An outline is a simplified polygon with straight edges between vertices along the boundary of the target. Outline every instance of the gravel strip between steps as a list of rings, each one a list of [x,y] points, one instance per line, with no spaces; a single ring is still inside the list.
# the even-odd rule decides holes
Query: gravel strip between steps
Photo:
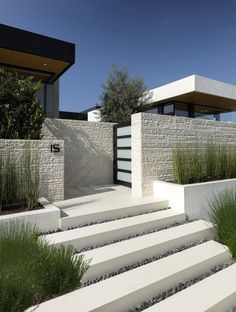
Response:
[[[131,264],[118,269],[115,271],[99,276],[95,279],[86,281],[82,283],[82,287],[85,287],[90,285],[101,281],[120,274],[131,270],[149,263],[156,261],[165,257],[169,256],[187,249],[198,245],[208,241],[207,238],[206,240],[202,240],[197,242],[189,243],[176,248],[172,249],[157,256],[154,256],[150,258],[147,258],[141,261],[137,262]]]
[[[154,297],[149,300],[143,302],[138,305],[134,308],[128,310],[128,312],[140,312],[163,300],[177,293],[206,278],[226,268],[232,264],[226,263],[224,264],[215,266],[209,271],[203,273],[199,276],[195,277],[191,279],[186,282],[179,282],[175,287],[169,288],[169,289]],[[232,309],[234,310],[230,310],[231,312],[236,311],[236,310]]]
[[[128,240],[137,237],[153,233],[163,230],[182,225],[196,221],[197,220],[187,220],[183,222],[176,222],[170,225],[156,229],[142,232],[127,236],[122,237],[122,238],[110,241],[95,245],[91,246],[78,250],[76,250],[76,253],[80,253],[98,248],[112,244],[126,240]]]

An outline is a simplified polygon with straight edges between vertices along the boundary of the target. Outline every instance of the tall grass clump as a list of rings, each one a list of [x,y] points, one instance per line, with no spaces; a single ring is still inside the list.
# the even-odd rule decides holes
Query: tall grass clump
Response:
[[[26,209],[30,210],[38,206],[39,191],[40,189],[39,165],[39,156],[37,152],[32,155],[28,145],[24,150],[23,156],[20,162],[20,170],[18,178],[19,182],[18,183],[18,192],[19,202],[22,207],[26,207]]]
[[[226,189],[226,190],[214,196],[212,200],[209,201],[210,209],[210,219],[214,226],[216,239],[220,242],[228,246],[233,256],[236,257],[236,191],[231,189]]]
[[[72,247],[61,247],[57,248],[49,245],[42,238],[38,237],[37,230],[28,224],[7,223],[0,227],[0,253],[1,257],[0,274],[0,312],[21,312],[33,305],[73,290],[80,286],[80,280],[88,268],[88,263],[84,261],[82,257],[73,257],[74,251]]]
[[[172,153],[173,157],[173,169],[174,179],[176,183],[183,184],[187,184],[211,181],[216,180],[228,179],[232,178],[236,178],[236,146],[231,146],[209,143],[204,146],[194,145],[189,146],[191,147],[182,146],[178,146],[174,148]]]
[[[10,205],[17,202],[17,170],[15,161],[13,156],[11,155],[9,151],[4,155],[4,158],[1,154],[0,161],[0,184],[1,182],[0,191],[0,197],[1,203],[2,203],[6,206]]]
[[[29,146],[27,145],[24,149],[23,155],[16,160],[16,157],[8,150],[3,151],[0,156],[0,211],[3,210],[18,208],[23,208],[26,210],[31,210],[38,207],[39,190],[40,186],[39,169],[39,158],[37,152],[31,153]]]

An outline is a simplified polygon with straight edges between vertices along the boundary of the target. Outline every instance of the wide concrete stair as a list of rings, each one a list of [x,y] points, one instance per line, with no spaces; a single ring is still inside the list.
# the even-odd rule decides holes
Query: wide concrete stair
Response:
[[[227,311],[231,309],[236,306],[236,263],[227,268],[199,282],[188,288],[145,310],[147,312],[166,312],[170,311],[183,312],[198,312],[202,311],[213,312],[220,312]],[[188,306],[191,305],[191,308]]]
[[[121,269],[134,263],[145,261],[146,259],[150,259],[154,256],[158,258],[161,255],[169,251],[188,244],[197,242],[208,239],[212,237],[212,229],[210,224],[202,220],[194,222],[181,225],[164,230],[123,241],[118,243],[112,244],[76,255],[74,256],[77,257],[82,254],[84,255],[85,259],[90,261],[90,267],[84,276],[82,281],[89,281]]]
[[[69,211],[66,209],[62,209],[65,215],[60,221],[60,229],[65,230],[80,226],[88,225],[92,223],[110,221],[114,219],[129,217],[134,216],[145,213],[162,210],[163,209],[168,208],[168,200],[156,201],[152,199],[146,199],[146,203],[131,203],[128,205],[121,205],[110,208],[107,208],[105,204],[103,208],[100,204],[96,207],[91,207],[94,209],[76,209],[81,207],[79,207],[75,204],[70,207]]]
[[[159,229],[168,226],[183,222],[186,220],[185,214],[180,212],[169,209],[164,210],[131,217],[89,226],[62,232],[51,234],[45,236],[46,240],[51,244],[56,245],[71,245],[78,250],[92,246],[96,246],[100,244],[106,244],[115,240],[124,239],[131,236],[141,233]]]
[[[41,304],[37,307],[33,307],[26,311],[52,312],[50,311],[110,312],[141,311],[142,302],[151,302],[153,298],[172,288],[178,287],[179,283],[185,283],[201,276],[215,268],[226,264],[230,266],[211,275],[181,291],[174,294],[144,310],[148,312],[155,311],[192,311],[196,312],[217,311],[225,312],[236,304],[236,269],[232,262],[231,256],[226,247],[212,240],[213,236],[212,225],[204,220],[200,220],[188,222],[185,214],[171,209],[161,210],[168,207],[168,203],[162,203],[143,210],[141,215],[136,215],[134,210],[126,213],[122,219],[121,211],[113,212],[112,219],[118,219],[97,224],[82,227],[43,236],[49,243],[56,246],[65,245],[72,245],[79,253],[75,253],[74,258],[83,255],[86,260],[90,261],[90,267],[84,276],[82,282],[84,287],[72,292]],[[72,222],[79,227],[77,219]],[[93,218],[97,219],[97,210]],[[212,294],[208,302],[208,298],[210,293]],[[228,282],[233,284],[228,287]],[[224,285],[225,291],[221,291]]]

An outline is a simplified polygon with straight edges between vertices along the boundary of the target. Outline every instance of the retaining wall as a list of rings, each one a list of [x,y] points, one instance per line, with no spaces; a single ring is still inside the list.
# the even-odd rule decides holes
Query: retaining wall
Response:
[[[132,193],[138,195],[151,195],[153,191],[153,180],[173,181],[173,175],[172,148],[179,144],[186,144],[186,146],[191,147],[191,144],[196,143],[204,145],[210,141],[227,144],[232,144],[236,145],[236,124],[223,122],[202,120],[190,118],[162,115],[146,113],[140,113],[132,115]]]

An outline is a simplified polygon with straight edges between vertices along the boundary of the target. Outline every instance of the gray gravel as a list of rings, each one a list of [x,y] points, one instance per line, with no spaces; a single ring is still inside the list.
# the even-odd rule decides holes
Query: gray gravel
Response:
[[[148,230],[150,231],[145,231],[131,235],[122,237],[118,239],[109,241],[94,245],[84,248],[76,250],[76,253],[79,253],[91,250],[102,247],[108,245],[127,240],[137,237],[152,233],[160,231],[166,229],[181,225],[195,221],[196,220],[187,220],[183,222],[176,222],[170,225],[156,229]]]
[[[236,307],[233,307],[233,308],[227,311],[228,312],[236,312]]]
[[[152,258],[147,258],[141,261],[133,263],[124,267],[120,268],[117,270],[98,277],[97,278],[93,280],[86,281],[82,284],[82,288],[101,281],[117,275],[131,270],[144,265],[158,260],[162,258],[166,257],[184,250],[198,245],[207,241],[208,240],[202,240],[200,241],[186,244],[174,249],[168,251],[157,256],[153,256]]]
[[[214,274],[229,266],[231,264],[226,263],[221,265],[216,266],[209,271],[205,272],[199,276],[193,278],[187,281],[181,282],[178,283],[175,287],[167,289],[167,290],[148,300],[141,303],[134,308],[128,310],[128,312],[140,312],[161,301],[175,294],[188,287]],[[229,311],[231,312],[235,312],[236,310],[234,309]]]

